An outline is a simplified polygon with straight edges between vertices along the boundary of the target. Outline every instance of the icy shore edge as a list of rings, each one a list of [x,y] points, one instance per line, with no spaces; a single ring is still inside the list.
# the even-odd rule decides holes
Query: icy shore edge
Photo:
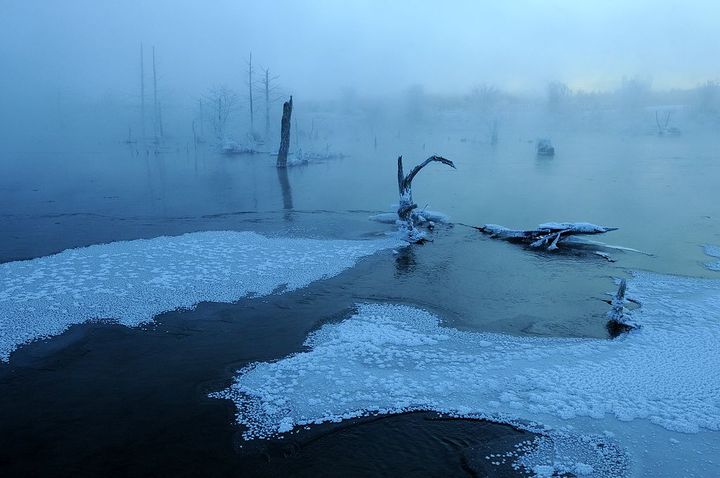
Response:
[[[117,242],[67,250],[55,255],[28,260],[0,264],[0,362],[8,360],[11,353],[23,344],[60,334],[70,326],[96,319],[114,320],[126,326],[135,326],[152,321],[153,317],[163,312],[192,307],[202,301],[232,302],[251,295],[258,296],[268,295],[284,285],[287,292],[304,287],[312,282],[333,276],[355,265],[358,260],[380,250],[397,246],[399,241],[392,239],[368,240],[327,240],[284,238],[270,238],[251,232],[214,231],[190,233],[179,236]]]

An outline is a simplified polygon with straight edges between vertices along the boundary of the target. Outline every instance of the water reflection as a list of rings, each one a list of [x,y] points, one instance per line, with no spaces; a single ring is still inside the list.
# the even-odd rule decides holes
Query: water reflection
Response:
[[[277,168],[277,173],[282,193],[283,203],[283,209],[287,211],[292,211],[293,207],[292,193],[287,171],[287,168],[281,168]],[[292,220],[291,214],[289,212],[284,215],[285,220],[289,221]]]
[[[417,266],[417,257],[413,246],[407,246],[405,247],[399,248],[395,260],[396,276],[413,273]]]

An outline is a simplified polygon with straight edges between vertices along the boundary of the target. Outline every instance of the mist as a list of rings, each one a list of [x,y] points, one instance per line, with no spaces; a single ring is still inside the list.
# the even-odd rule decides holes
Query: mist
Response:
[[[548,83],[561,82],[574,92],[597,93],[615,91],[628,80],[639,80],[654,91],[689,90],[719,78],[720,34],[715,20],[720,14],[720,7],[714,2],[583,2],[561,1],[482,2],[462,1],[443,8],[434,2],[394,2],[388,5],[365,1],[251,2],[218,1],[209,6],[201,2],[86,2],[5,1],[0,19],[0,60],[3,66],[0,88],[4,142],[28,132],[43,136],[42,125],[47,118],[81,109],[119,110],[108,116],[125,115],[139,103],[140,45],[144,44],[148,74],[150,49],[157,49],[157,85],[168,121],[188,122],[196,100],[214,86],[222,85],[244,93],[248,60],[252,52],[257,72],[269,68],[285,95],[294,94],[299,101],[328,101],[352,98],[392,100],[405,94],[411,87],[430,95],[464,97],[478,87],[488,86],[522,98],[545,96]],[[113,125],[113,120],[102,118],[101,124]]]

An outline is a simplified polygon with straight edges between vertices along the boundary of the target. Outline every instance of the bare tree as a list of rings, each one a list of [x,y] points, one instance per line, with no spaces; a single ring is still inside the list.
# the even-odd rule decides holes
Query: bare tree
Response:
[[[156,63],[155,48],[153,45],[152,50],[152,60],[153,82],[153,105],[154,109],[153,118],[153,127],[155,142],[159,142],[159,138],[163,136],[162,120],[161,116],[160,105],[158,100],[157,87],[157,76]]]
[[[265,137],[266,139],[270,137],[270,110],[271,104],[276,102],[279,98],[277,94],[278,87],[276,83],[278,76],[271,76],[269,68],[265,68],[263,77],[261,81],[261,86],[265,102]]]
[[[252,56],[252,52],[250,52],[247,71],[248,73],[248,86],[249,102],[250,124],[250,135],[254,137],[254,116],[253,93],[253,75]]]
[[[158,112],[157,116],[158,118],[158,127],[160,138],[164,138],[164,133],[162,115],[162,103],[158,102]]]
[[[143,45],[141,42],[140,47],[140,91],[141,113],[141,130],[142,138],[144,141],[145,135],[145,99],[144,76],[144,58]]]
[[[289,100],[283,104],[283,113],[281,123],[281,140],[277,160],[277,167],[282,168],[287,167],[287,157],[289,148],[291,119],[293,102],[291,95]]]
[[[215,135],[218,140],[223,140],[225,136],[226,127],[228,119],[233,111],[237,109],[239,102],[239,97],[235,92],[224,86],[217,86],[212,88],[206,96],[206,101],[211,105],[212,111],[211,122]]]

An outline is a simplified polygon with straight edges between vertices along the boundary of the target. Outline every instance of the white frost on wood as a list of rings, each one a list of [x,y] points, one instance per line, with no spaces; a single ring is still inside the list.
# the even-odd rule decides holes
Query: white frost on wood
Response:
[[[486,224],[481,226],[481,230],[491,235],[491,236],[503,239],[510,238],[522,238],[526,237],[525,232],[520,230],[514,230],[500,225],[494,224]]]
[[[7,361],[12,351],[22,344],[61,333],[71,325],[94,319],[112,319],[128,326],[135,326],[151,320],[156,314],[180,308],[189,308],[202,301],[231,302],[252,294],[260,296],[269,294],[285,284],[287,291],[303,287],[314,281],[333,276],[352,266],[361,258],[382,249],[396,247],[401,242],[391,239],[367,241],[270,238],[251,232],[216,231],[186,234],[181,236],[119,242],[68,250],[55,255],[30,260],[0,264],[0,361]]]
[[[639,324],[633,320],[632,316],[625,307],[626,299],[626,286],[627,284],[625,279],[620,279],[618,290],[611,300],[611,307],[607,314],[608,321],[622,328],[621,332],[639,327]]]
[[[540,422],[555,430],[554,440],[563,440],[562,435],[583,436],[606,432],[629,450],[636,476],[712,476],[720,463],[720,374],[720,281],[636,273],[627,286],[644,306],[633,312],[633,319],[643,326],[616,340],[520,337],[461,331],[440,325],[440,319],[427,311],[403,305],[360,304],[357,314],[341,323],[325,325],[304,343],[311,349],[271,363],[257,363],[242,370],[231,387],[213,396],[231,399],[238,405],[237,420],[247,426],[245,438],[267,437],[284,430],[286,422],[300,425],[340,420],[373,413],[394,413],[412,410],[435,410],[460,416],[481,417],[507,423]],[[611,466],[607,472],[593,464],[594,476],[616,477],[622,474]]]
[[[548,222],[539,225],[537,229],[552,231],[568,231],[580,234],[593,234],[609,232],[617,229],[617,228],[602,226],[586,222]]]
[[[526,230],[515,230],[494,224],[486,224],[475,228],[486,234],[494,238],[514,242],[519,242],[527,244],[532,248],[544,248],[549,251],[553,251],[558,249],[560,245],[568,242],[577,235],[589,235],[600,234],[616,230],[618,228],[595,225],[595,224],[584,222],[547,222],[539,225],[536,229]]]

